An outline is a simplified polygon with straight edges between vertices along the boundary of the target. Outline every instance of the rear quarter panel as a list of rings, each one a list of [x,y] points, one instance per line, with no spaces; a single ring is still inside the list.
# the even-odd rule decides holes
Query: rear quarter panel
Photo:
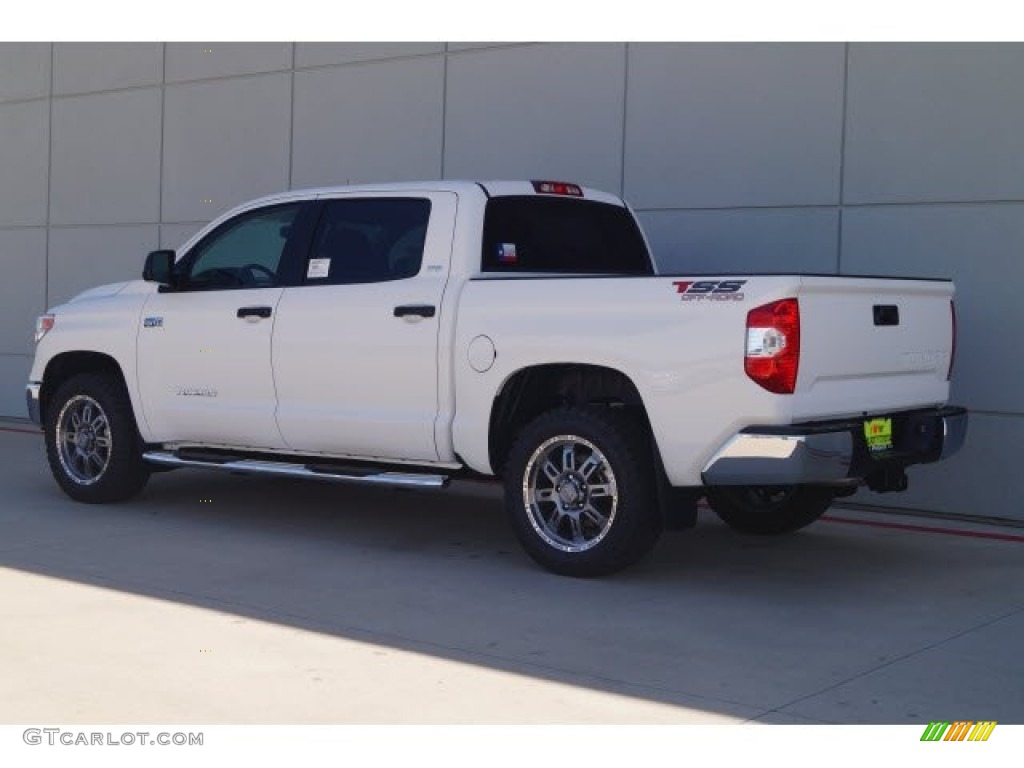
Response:
[[[644,277],[505,279],[474,279],[467,283],[461,293],[452,362],[457,404],[453,427],[454,447],[463,460],[476,471],[489,472],[488,433],[492,405],[507,380],[525,367],[556,363],[576,363],[602,366],[622,372],[631,379],[644,401],[670,480],[675,485],[699,485],[701,469],[714,450],[732,434],[747,425],[789,423],[792,399],[768,393],[746,378],[744,363],[746,313],[754,306],[796,294],[800,278],[789,276],[742,278],[686,277]],[[677,281],[745,279],[739,296],[728,299],[695,298],[679,292]],[[469,345],[477,336],[489,336],[498,352],[492,368],[480,374],[468,364]]]

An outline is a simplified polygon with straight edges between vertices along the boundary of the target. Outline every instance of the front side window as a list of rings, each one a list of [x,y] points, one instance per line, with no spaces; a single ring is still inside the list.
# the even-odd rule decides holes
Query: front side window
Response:
[[[185,287],[191,289],[217,289],[271,287],[280,284],[283,256],[293,231],[293,223],[302,204],[294,203],[244,213],[220,226],[190,251],[183,265]]]
[[[326,202],[314,235],[305,278],[305,284],[345,284],[390,281],[412,277],[419,274],[431,205],[429,200],[417,198],[367,198],[331,200]]]

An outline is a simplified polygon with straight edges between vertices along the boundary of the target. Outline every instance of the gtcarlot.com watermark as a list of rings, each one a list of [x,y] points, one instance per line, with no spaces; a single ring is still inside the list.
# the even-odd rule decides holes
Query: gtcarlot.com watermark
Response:
[[[73,731],[56,728],[27,728],[22,735],[23,740],[27,745],[103,746],[203,746],[204,733],[164,732],[127,731],[122,733]]]

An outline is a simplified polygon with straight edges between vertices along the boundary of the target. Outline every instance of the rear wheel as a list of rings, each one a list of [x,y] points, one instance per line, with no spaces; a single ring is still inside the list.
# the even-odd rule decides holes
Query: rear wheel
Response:
[[[719,517],[732,528],[745,533],[767,535],[788,533],[804,527],[815,521],[828,509],[835,497],[835,490],[826,486],[792,485],[788,486],[718,486],[708,488],[706,497],[709,504]]]
[[[142,458],[141,444],[127,393],[119,379],[108,374],[88,373],[74,376],[59,386],[48,404],[45,423],[45,436],[48,462],[56,481],[68,496],[78,501],[93,503],[120,501],[136,495],[148,482],[149,470]]]
[[[606,575],[627,567],[650,551],[662,530],[657,504],[649,443],[641,427],[624,415],[608,409],[559,408],[542,415],[524,428],[511,450],[505,472],[506,507],[516,534],[527,553],[542,566],[559,574],[581,577]]]

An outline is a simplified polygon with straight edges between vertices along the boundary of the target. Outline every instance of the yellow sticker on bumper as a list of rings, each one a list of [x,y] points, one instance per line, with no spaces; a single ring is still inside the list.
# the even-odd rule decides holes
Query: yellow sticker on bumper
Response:
[[[892,448],[892,418],[876,418],[864,422],[864,432],[868,449],[871,453],[889,450]]]

